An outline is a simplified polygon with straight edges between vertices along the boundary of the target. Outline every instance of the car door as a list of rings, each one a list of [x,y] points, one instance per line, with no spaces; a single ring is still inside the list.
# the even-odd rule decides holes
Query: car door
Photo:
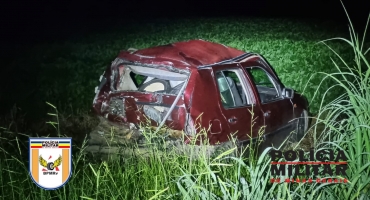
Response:
[[[246,77],[246,73],[239,64],[229,64],[227,65],[217,66],[213,67],[214,76],[217,87],[219,99],[217,101],[225,119],[228,123],[230,133],[236,133],[236,137],[241,141],[247,140],[253,137],[258,137],[258,131],[264,124],[263,112],[256,105],[256,99],[253,93],[252,88],[249,84],[249,82]]]
[[[242,64],[243,68],[247,73],[250,77],[251,84],[253,89],[257,95],[258,103],[263,113],[265,121],[266,129],[265,129],[267,134],[276,132],[281,130],[285,130],[292,127],[289,126],[294,116],[293,109],[293,104],[289,98],[284,98],[282,92],[282,84],[277,80],[274,77],[264,66],[257,62],[248,62]]]

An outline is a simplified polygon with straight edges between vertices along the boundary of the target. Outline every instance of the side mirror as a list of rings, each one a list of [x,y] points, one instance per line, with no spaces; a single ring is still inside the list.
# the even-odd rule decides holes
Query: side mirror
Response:
[[[294,90],[290,88],[283,88],[282,92],[282,96],[285,98],[287,98],[292,99],[294,96]]]

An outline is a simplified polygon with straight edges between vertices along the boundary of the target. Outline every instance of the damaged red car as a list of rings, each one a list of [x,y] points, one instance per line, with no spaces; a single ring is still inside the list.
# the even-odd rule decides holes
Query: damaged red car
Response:
[[[103,120],[107,120],[113,124],[130,129],[140,129],[141,123],[148,123],[158,130],[164,127],[170,131],[179,133],[184,135],[186,140],[193,138],[203,129],[207,130],[207,134],[210,144],[222,143],[230,140],[231,134],[239,141],[246,141],[259,136],[261,128],[263,127],[263,136],[274,134],[284,131],[294,133],[297,139],[300,139],[308,128],[308,103],[305,97],[299,94],[292,89],[285,87],[274,70],[264,57],[256,53],[244,52],[224,45],[201,40],[191,40],[146,49],[122,51],[101,76],[101,83],[96,89],[96,95],[93,101],[93,107],[95,111]]]

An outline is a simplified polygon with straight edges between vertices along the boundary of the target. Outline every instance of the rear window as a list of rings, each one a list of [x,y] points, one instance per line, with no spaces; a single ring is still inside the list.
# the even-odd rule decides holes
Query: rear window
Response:
[[[126,65],[119,65],[117,69],[113,83],[113,88],[117,91],[130,91],[151,92],[171,94],[177,95],[178,93],[188,77],[188,75],[181,74],[158,69],[140,66]]]

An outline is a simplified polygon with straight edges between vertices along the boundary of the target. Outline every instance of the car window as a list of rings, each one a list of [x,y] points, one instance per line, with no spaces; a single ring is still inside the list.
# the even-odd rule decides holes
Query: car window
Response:
[[[184,78],[184,75],[172,72],[162,71],[164,72],[154,71],[158,69],[147,68],[142,66],[138,66],[124,65],[118,65],[113,83],[114,89],[118,91],[130,91],[151,92],[171,94],[177,95],[180,90],[185,82],[183,80],[179,80],[179,76]]]
[[[248,105],[250,105],[250,98],[246,95],[246,91],[247,91],[242,83],[240,76],[241,71],[237,70],[223,70],[225,71],[220,71],[216,72],[216,80],[220,94],[222,105],[226,108],[238,107]]]
[[[256,87],[260,97],[261,103],[266,103],[280,99],[281,99],[281,96],[275,81],[274,80],[266,71],[259,67],[250,67],[246,68],[246,70],[249,74],[253,82]]]

